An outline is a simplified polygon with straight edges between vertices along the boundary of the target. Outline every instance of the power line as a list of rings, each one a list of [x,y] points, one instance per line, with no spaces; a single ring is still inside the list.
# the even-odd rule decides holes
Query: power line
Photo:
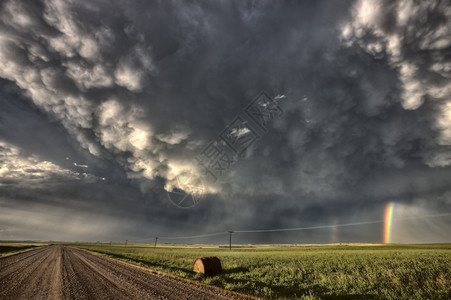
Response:
[[[261,229],[249,230],[244,230],[224,231],[199,235],[185,236],[158,236],[158,239],[171,240],[184,239],[199,238],[215,236],[226,234],[230,234],[230,246],[231,244],[231,233],[255,233],[274,232],[297,231],[307,230],[322,229],[342,227],[365,225],[385,223],[385,220],[376,220],[374,221],[358,222],[341,224],[325,225],[304,227],[286,228]],[[451,213],[444,213],[440,214],[437,214],[421,216],[401,218],[396,218],[396,221],[401,221],[417,219],[422,219],[436,217],[450,216]],[[155,237],[145,238],[146,239],[132,240],[135,241],[145,241],[155,239]]]
[[[174,239],[172,240],[179,239],[200,238],[204,237],[208,237],[212,236],[221,235],[227,233],[227,231],[223,231],[223,232],[210,233],[206,234],[189,236],[158,236],[158,239],[162,239],[169,240]],[[147,238],[139,239],[132,240],[136,242],[139,241],[149,241],[153,239],[155,239],[155,237],[151,237]]]
[[[293,231],[309,230],[316,229],[320,229],[351,226],[384,223],[386,220],[377,220],[375,221],[359,222],[343,224],[327,225],[319,226],[301,227],[293,228],[273,229],[251,230],[235,230],[234,233],[249,233],[270,232]],[[396,221],[400,221],[407,220],[427,218],[436,217],[447,216],[451,215],[451,213],[445,213],[441,214],[437,214],[417,217],[403,218],[396,218]]]
[[[167,239],[180,239],[193,238],[197,238],[213,236],[221,235],[227,233],[227,231],[224,231],[220,232],[212,233],[200,235],[188,236],[170,237],[160,237],[158,238]]]
[[[382,223],[385,221],[380,220],[379,221],[375,221],[361,222],[344,224],[330,225],[317,226],[303,227],[291,228],[273,229],[251,230],[243,230],[235,231],[233,232],[240,233],[252,233],[269,232],[273,232],[294,231],[309,230],[316,229],[320,229],[338,227],[353,226],[360,225],[373,224]]]

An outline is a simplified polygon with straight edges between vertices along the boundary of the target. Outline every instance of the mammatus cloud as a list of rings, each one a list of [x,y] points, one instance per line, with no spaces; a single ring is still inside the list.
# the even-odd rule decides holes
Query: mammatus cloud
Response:
[[[445,1],[415,3],[408,1],[362,1],[299,3],[281,1],[154,2],[132,5],[114,1],[85,2],[47,0],[30,3],[5,0],[0,7],[0,75],[5,81],[0,114],[1,164],[3,204],[17,216],[22,207],[33,204],[28,214],[44,224],[41,231],[49,230],[43,207],[55,207],[51,220],[57,221],[68,215],[80,217],[68,231],[82,238],[87,231],[75,229],[97,213],[103,217],[94,226],[114,224],[114,215],[123,220],[121,232],[143,237],[151,231],[179,235],[182,230],[207,232],[235,228],[274,228],[380,219],[386,203],[393,201],[424,214],[449,210],[449,180],[451,173],[450,39],[450,8]],[[281,102],[285,112],[268,129],[216,183],[206,180],[204,170],[197,164],[196,155],[228,125],[262,89]],[[192,193],[203,193],[204,201],[191,210],[179,210],[171,204],[166,193],[182,186]],[[378,228],[365,228],[355,237],[356,231],[342,233],[342,239],[379,241]],[[17,119],[28,120],[44,138],[39,138]],[[246,127],[230,132],[237,138],[251,133]],[[38,192],[28,182],[53,188]],[[318,242],[329,239],[312,233],[307,237]],[[13,92],[5,87],[15,85],[21,90]],[[119,237],[114,230],[98,230]],[[11,100],[21,94],[20,105]],[[7,228],[11,229],[16,221],[9,219]],[[187,178],[197,184],[187,186]],[[449,221],[439,225],[449,229]],[[443,233],[439,233],[436,240],[443,240]],[[21,137],[14,136],[15,129]]]
[[[144,112],[140,106],[116,97],[114,90],[107,91],[107,96],[96,98],[94,102],[87,94],[88,90],[123,87],[132,92],[139,92],[144,86],[145,77],[151,76],[156,69],[152,62],[151,47],[145,45],[144,37],[131,24],[122,29],[128,44],[122,53],[110,53],[118,45],[117,36],[108,27],[80,23],[70,9],[75,4],[62,1],[44,1],[42,5],[42,16],[30,13],[25,5],[9,2],[5,3],[2,16],[6,31],[19,31],[22,38],[18,41],[17,36],[3,35],[1,41],[3,57],[1,64],[1,76],[14,81],[31,96],[34,103],[62,122],[66,129],[82,146],[95,156],[104,156],[106,151],[118,155],[128,153],[128,157],[120,160],[121,165],[135,177],[138,173],[148,179],[154,179],[158,175],[166,177],[166,174],[159,174],[158,168],[162,166],[167,170],[168,180],[189,169],[194,172],[193,165],[182,169],[177,162],[167,163],[168,159],[160,149],[166,144],[171,145],[187,138],[187,134],[183,132],[166,135],[162,133],[154,135]]]
[[[449,53],[451,42],[449,35],[451,28],[451,7],[445,2],[437,1],[418,3],[410,1],[386,1],[378,2],[362,0],[357,2],[352,9],[353,20],[343,26],[342,33],[344,40],[350,46],[357,44],[368,53],[375,57],[386,57],[390,65],[399,75],[402,86],[401,98],[403,107],[410,110],[418,109],[426,101],[432,101],[437,102],[438,111],[435,125],[440,132],[437,142],[442,148],[429,155],[424,159],[430,167],[445,166],[451,164],[449,149],[451,142],[451,114],[450,110],[451,96],[451,63]]]

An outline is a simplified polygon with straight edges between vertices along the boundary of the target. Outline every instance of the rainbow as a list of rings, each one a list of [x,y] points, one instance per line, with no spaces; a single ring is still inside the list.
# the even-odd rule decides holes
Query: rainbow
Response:
[[[395,203],[393,202],[389,202],[391,203],[388,203],[385,209],[384,229],[384,243],[391,243],[391,235],[392,227],[393,215],[395,207]]]

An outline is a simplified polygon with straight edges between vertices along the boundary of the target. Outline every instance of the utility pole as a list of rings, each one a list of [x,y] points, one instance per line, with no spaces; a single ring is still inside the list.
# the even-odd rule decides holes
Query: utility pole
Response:
[[[127,247],[127,244],[128,240],[126,240],[125,243],[125,247]]]
[[[156,248],[158,237],[155,237],[155,243],[154,248]]]
[[[229,250],[231,250],[232,246],[232,233],[235,233],[232,231],[228,231],[229,233]]]

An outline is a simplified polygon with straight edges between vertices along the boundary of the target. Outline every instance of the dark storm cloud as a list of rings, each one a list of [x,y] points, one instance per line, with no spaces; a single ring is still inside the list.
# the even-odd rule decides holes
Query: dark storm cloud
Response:
[[[5,2],[1,6],[0,41],[0,75],[3,79],[0,121],[2,161],[1,205],[8,217],[0,226],[10,233],[19,230],[16,236],[37,237],[54,223],[66,219],[74,221],[62,230],[78,239],[114,239],[129,235],[139,237],[234,229],[287,227],[381,219],[386,202],[395,201],[411,214],[425,214],[449,210],[449,185],[451,157],[450,57],[449,30],[450,8],[443,2],[412,4],[407,1],[309,2],[275,1],[159,1],[130,3],[97,1],[93,3],[55,1]],[[177,176],[189,173],[202,178],[194,157],[264,88],[273,96],[286,95],[281,102],[285,112],[271,127],[215,185],[205,180],[207,198],[193,209],[178,209],[169,202],[166,191],[177,185]],[[381,228],[372,226],[342,234],[344,240],[378,241]],[[300,233],[303,241],[330,242],[328,234]],[[247,238],[251,242],[296,240],[293,236],[277,237],[269,235]],[[25,216],[35,220],[35,233],[25,234],[32,222],[20,228],[16,219]],[[88,234],[90,223],[98,229],[98,234]],[[49,221],[44,221],[49,208],[54,208]],[[49,236],[65,236],[52,231]],[[441,232],[436,239],[444,240]]]

